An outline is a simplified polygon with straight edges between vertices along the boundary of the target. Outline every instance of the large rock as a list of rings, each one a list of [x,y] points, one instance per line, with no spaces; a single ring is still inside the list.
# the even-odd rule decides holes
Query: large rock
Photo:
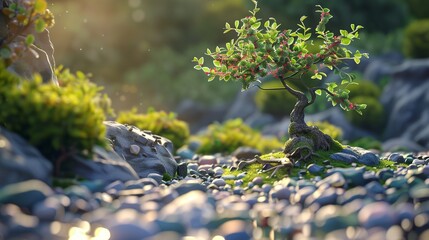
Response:
[[[40,153],[37,149],[32,146],[19,136],[0,127],[0,188],[6,185],[20,182],[32,179],[37,179],[50,185],[53,167],[51,163],[44,157]]]
[[[111,121],[107,121],[105,124],[107,128],[106,136],[112,143],[114,151],[120,156],[122,156],[135,170],[139,177],[143,178],[148,176],[151,173],[156,173],[162,175],[166,173],[173,177],[176,174],[177,164],[171,153],[173,149],[173,145],[171,141],[165,138],[153,134],[149,131],[143,131],[134,126],[126,125]]]
[[[100,147],[94,147],[94,156],[90,159],[86,159],[83,157],[78,155],[73,157],[73,173],[88,180],[100,180],[106,182],[113,182],[119,180],[124,182],[132,180],[136,180],[139,178],[137,174],[127,161],[119,156],[117,153],[112,150],[107,150]]]
[[[429,139],[420,135],[427,126],[429,119],[429,94],[429,59],[421,59],[419,60],[409,60],[405,62],[394,71],[392,80],[385,88],[382,94],[381,101],[388,113],[388,121],[384,135],[386,139],[401,137],[407,138],[415,142],[419,141],[419,144],[427,148],[429,147]]]

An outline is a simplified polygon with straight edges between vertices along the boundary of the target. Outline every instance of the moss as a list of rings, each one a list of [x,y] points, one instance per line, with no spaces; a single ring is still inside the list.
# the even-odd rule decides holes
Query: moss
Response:
[[[351,144],[348,145],[353,146],[360,147],[366,149],[374,149],[381,150],[382,144],[381,146],[381,142],[371,137],[366,137],[358,139],[357,139],[349,143]]]
[[[133,108],[131,111],[121,112],[116,120],[119,122],[125,124],[133,125],[143,130],[148,130],[155,134],[166,138],[172,141],[175,148],[178,149],[182,146],[188,141],[190,134],[189,128],[187,123],[183,121],[177,120],[175,113],[169,113],[162,111],[155,111],[150,108],[146,114],[141,114],[137,113],[137,109]]]
[[[205,154],[224,153],[228,154],[231,153],[239,147],[246,146],[255,148],[264,153],[267,153],[281,148],[282,144],[278,139],[264,137],[257,131],[247,125],[240,119],[233,119],[225,122],[224,124],[216,123],[209,125],[206,131],[194,137],[194,140],[200,142],[200,146],[197,150],[198,153]]]

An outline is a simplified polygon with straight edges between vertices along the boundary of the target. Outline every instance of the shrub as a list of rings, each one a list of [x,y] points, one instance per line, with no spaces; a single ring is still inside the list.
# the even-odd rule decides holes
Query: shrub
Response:
[[[377,99],[379,98],[381,94],[381,90],[380,89],[376,84],[371,81],[367,80],[355,80],[355,82],[359,84],[352,84],[347,87],[348,90],[350,90],[349,97],[351,98],[349,99],[354,98],[359,96],[363,96]]]
[[[336,140],[340,140],[342,137],[342,133],[343,135],[342,129],[334,125],[329,123],[329,122],[324,121],[322,122],[308,122],[308,125],[311,126],[315,126],[324,133]]]
[[[135,108],[130,111],[126,112],[121,112],[118,116],[117,121],[121,123],[126,124],[133,125],[143,130],[148,130],[157,135],[162,136],[172,141],[173,145],[177,149],[184,145],[187,141],[190,135],[188,126],[186,122],[178,120],[174,113],[167,113],[163,111],[154,111],[153,109],[149,109],[146,114],[138,114]]]
[[[255,96],[255,102],[257,107],[261,112],[273,115],[273,116],[280,117],[288,116],[291,112],[296,102],[296,98],[288,92],[280,90],[275,90],[269,91],[259,90]],[[274,81],[276,82],[270,81],[272,82],[267,82],[261,85],[262,88],[268,88],[266,89],[274,88],[278,88],[282,86],[280,82]]]
[[[346,118],[354,125],[363,129],[370,130],[375,132],[379,132],[382,130],[385,119],[385,115],[383,107],[377,99],[370,97],[361,96],[351,99],[351,101],[363,101],[367,104],[367,108],[363,110],[364,116],[354,113],[356,112],[346,112]]]
[[[407,26],[405,30],[404,38],[403,43],[403,51],[406,56],[413,58],[425,58],[429,57],[429,19],[424,19],[422,20],[418,20],[414,21]]]
[[[209,125],[206,131],[200,135],[195,137],[201,144],[197,151],[197,152],[202,154],[225,153],[231,153],[239,147],[246,146],[255,148],[264,153],[268,153],[275,149],[281,148],[283,144],[274,138],[265,138],[258,132],[247,125],[240,119],[233,119],[225,122],[224,124],[216,123]]]
[[[82,153],[89,155],[95,145],[106,146],[104,122],[105,118],[105,113],[109,105],[108,98],[100,93],[101,88],[90,82],[85,74],[79,72],[72,74],[67,70],[58,69],[57,74],[61,87],[42,82],[41,76],[36,75],[33,80],[23,81],[10,75],[4,67],[0,67],[0,82],[2,86],[0,90],[0,125],[11,131],[20,135],[40,150],[43,155],[55,163],[61,157],[71,153]]]

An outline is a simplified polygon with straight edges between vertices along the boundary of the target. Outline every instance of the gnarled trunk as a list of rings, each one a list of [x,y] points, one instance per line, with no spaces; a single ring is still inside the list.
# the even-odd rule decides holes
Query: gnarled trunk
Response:
[[[309,158],[318,150],[329,150],[333,142],[332,138],[320,131],[317,127],[309,126],[306,124],[304,118],[305,114],[304,109],[311,104],[312,104],[313,100],[310,102],[304,93],[293,89],[288,86],[282,81],[284,83],[285,89],[294,95],[298,100],[293,109],[290,116],[290,123],[288,131],[290,139],[286,143],[284,149],[284,153],[290,158],[295,161],[307,160]]]

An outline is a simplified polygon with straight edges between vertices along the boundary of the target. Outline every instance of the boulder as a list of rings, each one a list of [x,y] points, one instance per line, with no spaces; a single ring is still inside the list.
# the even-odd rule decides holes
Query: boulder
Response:
[[[121,124],[113,121],[106,121],[105,123],[107,131],[106,134],[107,138],[111,141],[113,149],[118,155],[123,157],[133,168],[140,178],[148,177],[149,173],[156,173],[162,175],[166,173],[172,176],[176,175],[177,163],[171,153],[173,149],[173,145],[171,141],[163,137],[153,134],[149,131],[141,130],[134,126]]]
[[[426,138],[419,136],[420,131],[426,128],[429,121],[429,110],[427,107],[429,104],[429,59],[420,59],[418,60],[407,60],[393,72],[391,81],[384,89],[380,100],[388,114],[388,120],[384,134],[384,138],[388,139],[401,137],[406,138],[415,143],[417,142],[416,137],[419,137],[419,144],[429,148],[429,143]]]
[[[116,152],[99,147],[95,147],[93,150],[95,155],[90,159],[85,159],[84,157],[77,155],[72,157],[73,161],[72,172],[75,174],[88,180],[100,180],[106,183],[113,182],[119,180],[124,182],[132,180],[135,180],[139,178],[137,174],[127,161],[119,156]]]
[[[36,179],[48,184],[50,184],[53,167],[50,161],[41,155],[39,151],[28,143],[22,138],[16,134],[8,131],[0,126],[0,188],[6,185],[20,182],[32,179]]]

